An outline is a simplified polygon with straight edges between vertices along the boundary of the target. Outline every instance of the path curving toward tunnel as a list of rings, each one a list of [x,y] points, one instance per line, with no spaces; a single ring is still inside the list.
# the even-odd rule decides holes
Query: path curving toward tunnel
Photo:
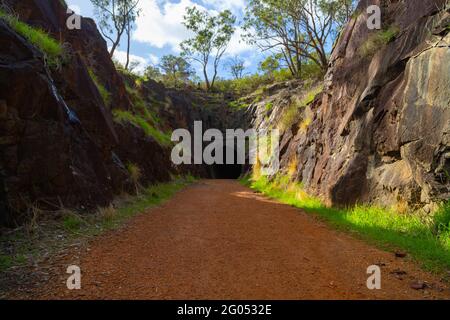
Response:
[[[54,278],[37,298],[92,299],[312,299],[404,299],[449,298],[450,292],[436,277],[422,271],[413,263],[406,258],[397,258],[391,253],[381,251],[347,235],[332,229],[315,218],[297,209],[270,200],[231,180],[204,180],[192,185],[161,206],[138,216],[128,223],[123,229],[112,232],[94,240],[82,254],[79,262],[82,272],[82,290],[70,291],[66,289],[64,274]],[[371,265],[380,265],[382,274],[382,290],[367,290],[367,268]],[[413,290],[410,283],[417,280],[426,281],[430,286],[425,290]],[[61,267],[66,267],[74,257],[67,257]]]

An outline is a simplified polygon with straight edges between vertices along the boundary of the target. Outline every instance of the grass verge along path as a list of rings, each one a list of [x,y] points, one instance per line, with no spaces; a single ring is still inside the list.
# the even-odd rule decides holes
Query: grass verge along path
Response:
[[[36,264],[66,247],[82,242],[110,230],[118,228],[128,221],[133,216],[161,203],[170,198],[177,192],[195,180],[192,176],[178,177],[171,182],[154,185],[140,190],[138,195],[133,196],[127,195],[119,197],[108,207],[100,208],[95,212],[87,214],[80,214],[72,210],[63,208],[55,212],[44,212],[36,208],[36,214],[30,222],[23,226],[13,230],[0,230],[0,272],[5,272],[12,268],[18,268]]]
[[[413,214],[401,214],[392,210],[373,206],[361,205],[346,209],[340,209],[327,207],[318,199],[307,194],[299,183],[291,182],[289,177],[281,175],[272,180],[262,176],[251,178],[247,177],[241,180],[242,183],[263,194],[286,204],[299,208],[323,218],[334,226],[349,231],[356,232],[358,236],[387,250],[404,250],[428,270],[436,272],[450,271],[450,202],[441,206],[440,210],[432,217],[427,219]]]

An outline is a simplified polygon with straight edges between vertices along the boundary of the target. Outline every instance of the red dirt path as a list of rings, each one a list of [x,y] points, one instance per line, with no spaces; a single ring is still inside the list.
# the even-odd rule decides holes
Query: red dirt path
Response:
[[[420,270],[417,266],[406,258],[396,258],[394,254],[381,251],[347,235],[333,230],[313,217],[297,209],[266,199],[235,181],[221,180],[206,180],[195,184],[177,194],[172,200],[133,219],[122,229],[109,233],[93,241],[78,261],[72,261],[69,257],[61,267],[64,271],[68,264],[79,263],[82,271],[82,290],[70,291],[65,288],[66,273],[56,277],[36,297],[40,299],[257,299],[405,299],[450,298],[450,291],[436,277]],[[367,266],[381,264],[382,276],[382,290],[367,290]],[[426,281],[430,287],[424,290],[415,290],[410,287],[411,282],[417,280]],[[407,273],[402,276],[394,273],[399,270]]]

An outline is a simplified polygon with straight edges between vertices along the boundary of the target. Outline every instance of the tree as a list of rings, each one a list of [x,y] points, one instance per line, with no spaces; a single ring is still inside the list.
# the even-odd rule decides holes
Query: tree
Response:
[[[133,29],[134,24],[141,11],[139,10],[141,9],[137,9],[130,11],[130,12],[126,18],[127,22],[125,28],[127,36],[127,56],[126,60],[125,69],[129,70],[130,58],[131,38],[131,33]],[[136,4],[136,9],[139,2],[139,0],[135,0]]]
[[[325,72],[328,65],[328,49],[337,36],[339,28],[349,19],[354,6],[355,0],[249,0],[245,18],[244,28],[247,32],[246,38],[249,43],[256,44],[264,51],[274,51],[281,54],[291,73],[297,78],[301,76],[301,67],[304,62],[310,60],[316,63]]]
[[[139,12],[137,7],[139,3],[139,0],[91,0],[94,7],[94,11],[97,18],[100,31],[107,40],[111,42],[110,57],[113,57],[115,51],[119,45],[124,32],[128,29],[128,34],[131,34],[131,27]],[[128,63],[129,61],[129,40],[128,42]]]
[[[183,56],[188,57],[197,62],[202,66],[204,77],[208,92],[213,88],[217,77],[219,64],[227,48],[235,29],[234,26],[236,19],[234,15],[228,10],[223,11],[215,16],[211,16],[208,12],[200,10],[194,7],[187,8],[183,23],[187,29],[194,33],[193,37],[181,43],[181,47],[183,51]],[[210,67],[210,62],[212,62],[213,75],[211,81],[208,74],[208,67]]]
[[[132,60],[134,61],[128,61],[128,65],[126,67],[125,65],[125,70],[127,70],[132,73],[133,73],[135,69],[137,69],[141,66],[141,62],[136,60]]]
[[[150,65],[148,65],[144,73],[144,77],[145,76],[149,79],[155,80],[158,81],[162,79],[162,74],[160,68],[156,66]]]
[[[242,79],[243,75],[244,75],[245,65],[245,61],[242,59],[236,56],[233,58],[231,58],[228,65],[230,73],[232,74],[235,79]]]
[[[175,85],[175,86],[181,83],[186,83],[189,79],[193,72],[190,65],[183,57],[179,56],[170,55],[166,55],[161,58],[160,67],[164,74],[164,80],[170,84]]]
[[[281,57],[278,53],[278,55],[271,55],[261,62],[260,63],[259,68],[263,73],[272,77],[274,72],[279,69],[281,68],[280,61]]]

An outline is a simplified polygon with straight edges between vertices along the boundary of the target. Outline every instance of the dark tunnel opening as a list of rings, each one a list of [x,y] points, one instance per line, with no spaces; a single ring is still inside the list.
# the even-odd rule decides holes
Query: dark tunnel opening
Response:
[[[243,165],[237,163],[237,156],[236,147],[234,150],[224,147],[223,155],[224,159],[223,160],[223,164],[215,164],[210,166],[211,173],[212,179],[238,179],[243,172]],[[227,152],[230,153],[230,152],[234,153],[234,164],[226,164],[226,156]]]

